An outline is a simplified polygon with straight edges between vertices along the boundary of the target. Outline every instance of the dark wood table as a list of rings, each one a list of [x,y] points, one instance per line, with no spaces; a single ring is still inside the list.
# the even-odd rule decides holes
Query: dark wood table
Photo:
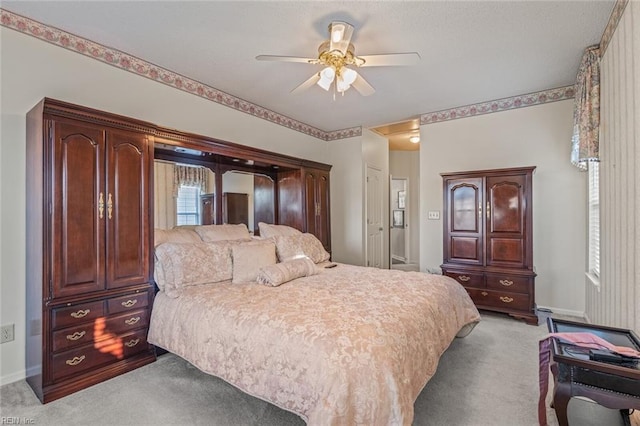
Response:
[[[613,363],[590,360],[588,350],[571,344],[563,343],[554,338],[551,347],[551,368],[554,378],[553,405],[560,426],[568,426],[567,409],[569,400],[575,396],[581,396],[589,398],[603,406],[612,409],[635,409],[640,410],[640,361],[622,365]],[[640,351],[640,339],[633,331],[622,329],[548,318],[547,323],[550,332],[587,332],[592,333],[617,346],[623,346],[633,348]]]

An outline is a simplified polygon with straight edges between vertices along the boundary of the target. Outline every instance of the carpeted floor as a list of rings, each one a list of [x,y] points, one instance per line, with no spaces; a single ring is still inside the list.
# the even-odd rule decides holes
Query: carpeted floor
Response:
[[[244,425],[268,426],[305,425],[299,417],[241,392],[224,381],[205,374],[177,356],[169,354],[161,356],[155,363],[42,406],[24,380],[0,387],[0,408],[2,419],[18,417],[22,424],[51,425]],[[456,339],[442,357],[437,372],[416,400],[414,425],[489,425],[494,426],[537,425],[538,371],[538,340],[546,334],[546,325],[530,326],[505,316],[483,313],[483,320],[466,338]],[[590,410],[577,425],[615,424],[615,413],[600,407],[586,407]],[[550,425],[557,425],[553,410],[549,409]],[[570,408],[575,414],[577,405],[572,401]]]

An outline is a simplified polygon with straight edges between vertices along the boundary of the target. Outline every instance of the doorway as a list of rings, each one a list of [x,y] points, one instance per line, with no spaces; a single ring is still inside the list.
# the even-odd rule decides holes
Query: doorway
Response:
[[[390,188],[390,202],[391,206],[390,216],[391,220],[390,233],[390,265],[407,264],[410,258],[410,252],[409,235],[407,234],[408,224],[408,214],[409,210],[408,203],[409,200],[408,193],[409,186],[407,178],[391,177]]]

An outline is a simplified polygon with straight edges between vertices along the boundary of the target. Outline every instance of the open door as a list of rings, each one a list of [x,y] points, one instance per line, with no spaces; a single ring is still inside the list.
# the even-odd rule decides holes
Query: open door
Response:
[[[384,208],[382,193],[382,171],[376,168],[367,165],[366,174],[366,233],[367,237],[366,252],[367,266],[382,268],[384,264],[383,260],[384,256],[383,244],[384,238]]]

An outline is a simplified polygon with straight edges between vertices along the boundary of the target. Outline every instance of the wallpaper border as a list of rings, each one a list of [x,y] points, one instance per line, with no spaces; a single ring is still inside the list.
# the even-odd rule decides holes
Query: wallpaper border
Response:
[[[0,25],[34,37],[52,44],[83,55],[115,67],[192,94],[216,103],[271,122],[325,141],[362,135],[362,127],[357,127],[327,132],[263,107],[252,103],[134,56],[70,33],[0,8]]]
[[[614,6],[600,41],[600,56],[603,57],[606,50],[620,21],[626,7],[630,0],[617,0]]]
[[[329,141],[362,136],[362,126],[330,131],[325,131],[247,101],[134,56],[39,22],[0,8],[0,25],[17,31],[132,73],[189,93],[219,104],[325,141]],[[503,111],[573,98],[574,94],[573,85],[546,90],[437,111],[419,114],[421,125]],[[602,39],[601,43],[611,38],[606,34],[613,33],[628,0],[618,0]]]
[[[574,99],[574,85],[551,89],[490,101],[428,113],[420,115],[420,124],[423,125],[469,117],[487,114],[553,102],[571,99]]]

